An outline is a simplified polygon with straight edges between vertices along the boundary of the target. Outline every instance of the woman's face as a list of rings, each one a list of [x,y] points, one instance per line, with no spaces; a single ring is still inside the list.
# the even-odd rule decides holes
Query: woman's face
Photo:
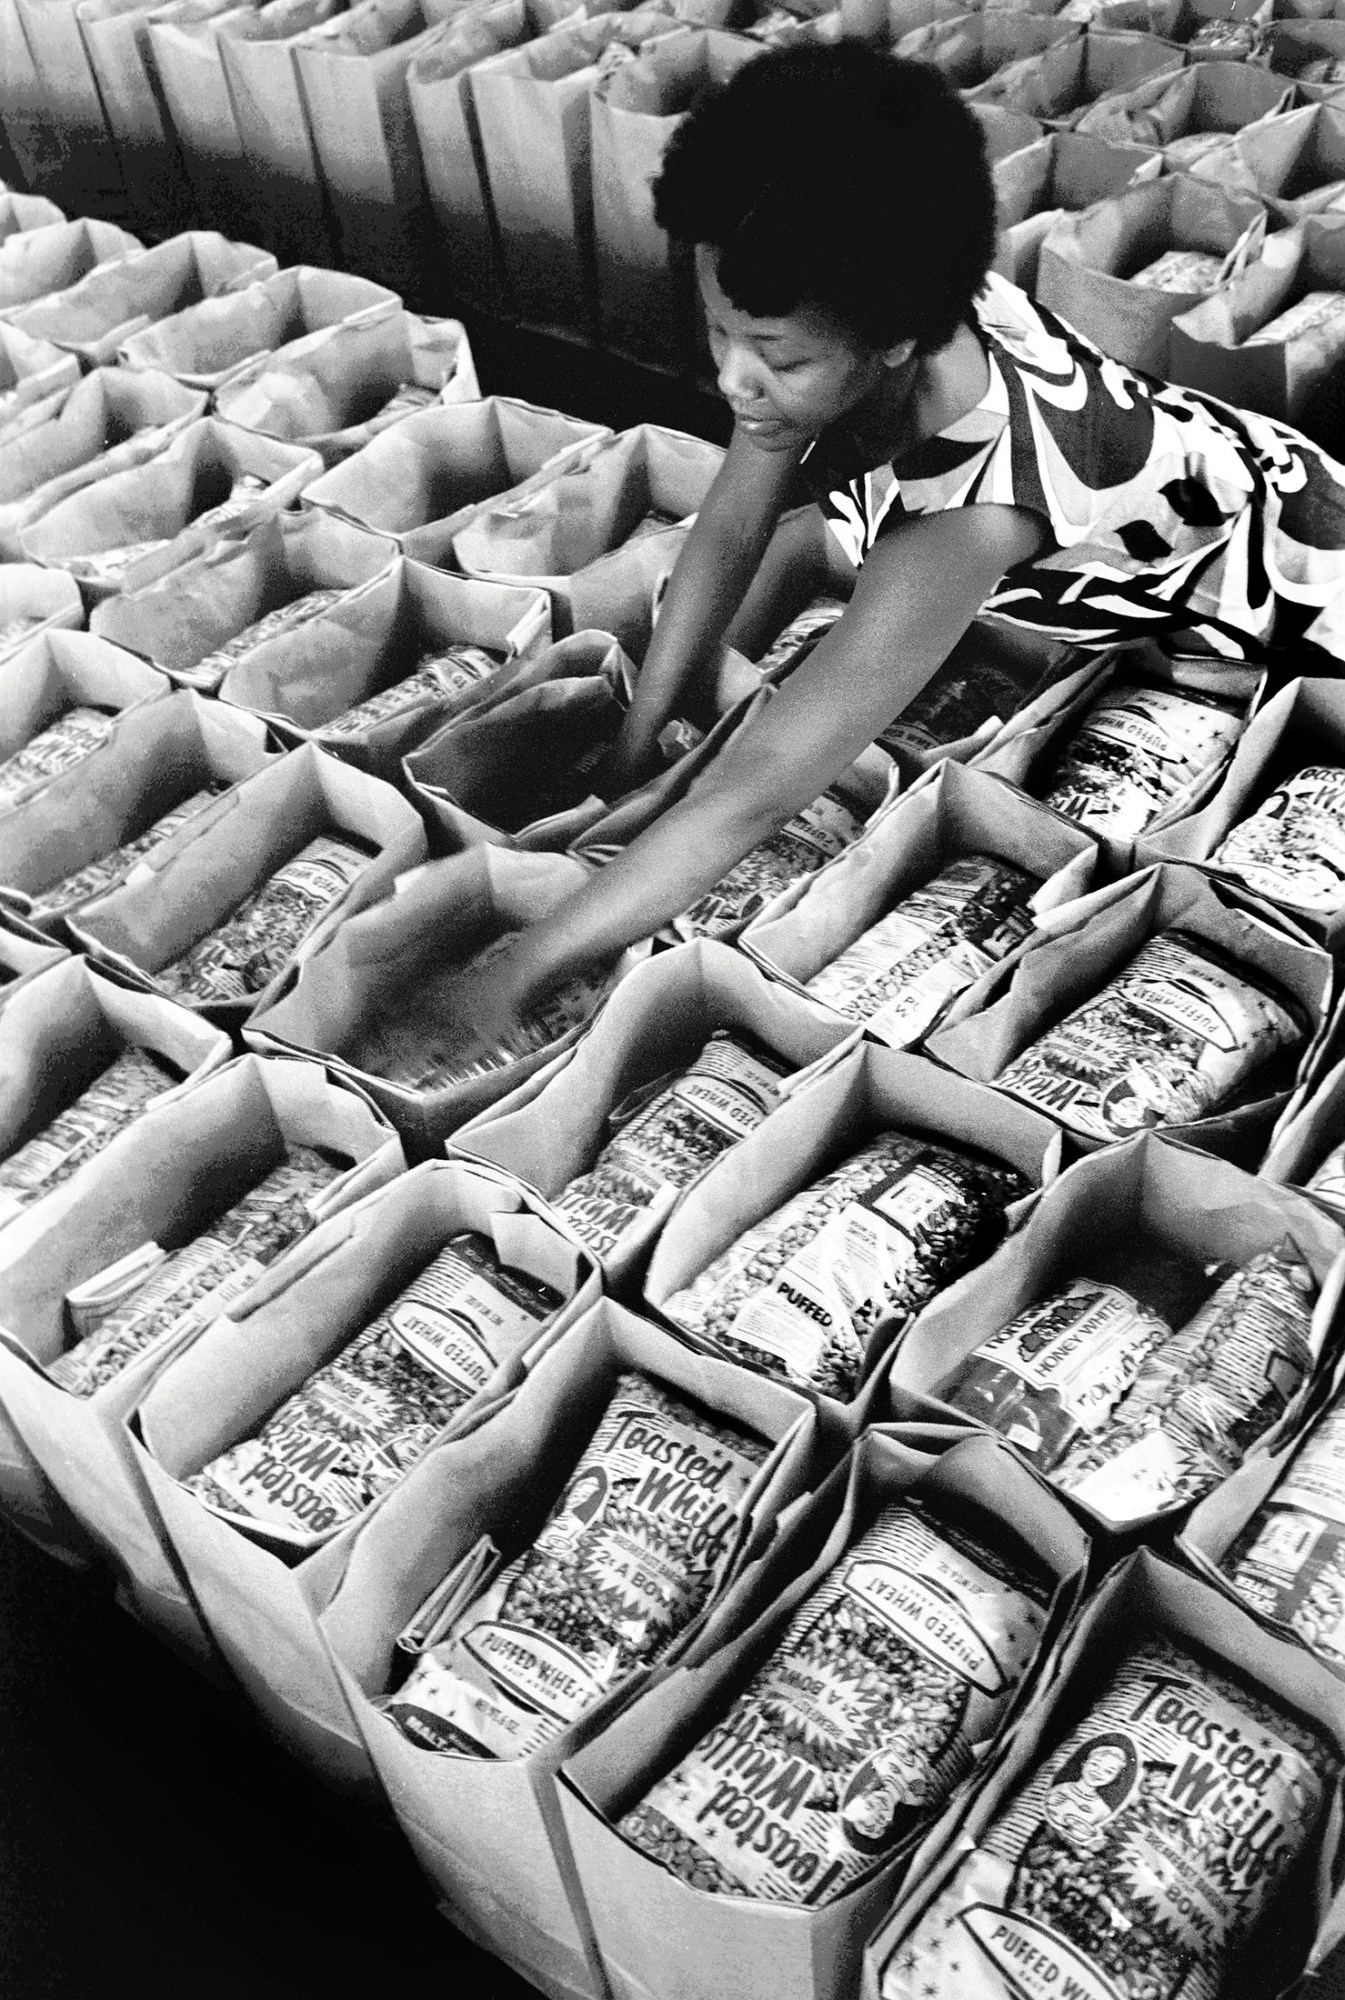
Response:
[[[718,285],[714,252],[704,245],[696,247],[696,267],[719,389],[740,427],[761,450],[773,451],[799,450],[831,424],[849,415],[890,380],[894,354],[906,359],[907,344],[888,353],[867,347],[821,308],[805,307],[779,317],[755,317],[734,306]]]
[[[1105,1746],[1092,1751],[1085,1760],[1081,1775],[1094,1789],[1113,1782],[1124,1768],[1125,1758],[1118,1746]]]

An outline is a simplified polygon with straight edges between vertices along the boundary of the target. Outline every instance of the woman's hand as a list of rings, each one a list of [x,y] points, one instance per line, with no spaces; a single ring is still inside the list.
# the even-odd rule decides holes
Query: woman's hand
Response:
[[[453,982],[449,997],[455,1024],[460,1028],[464,1055],[491,1051],[517,1039],[524,1020],[544,996],[536,968],[532,965],[525,932],[499,951],[487,951],[466,966]]]

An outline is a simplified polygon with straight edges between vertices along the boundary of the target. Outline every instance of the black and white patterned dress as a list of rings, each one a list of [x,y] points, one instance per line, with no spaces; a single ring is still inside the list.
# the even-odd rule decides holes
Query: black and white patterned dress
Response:
[[[1040,555],[1006,573],[983,609],[1075,644],[1096,645],[1179,630],[1227,658],[1256,660],[1304,635],[1345,662],[1345,468],[1290,426],[1136,373],[1105,357],[1082,336],[994,272],[976,303],[974,319],[989,360],[990,384],[976,409],[895,464],[869,471],[846,465],[830,435],[810,446],[801,467],[834,533],[856,567],[888,528],[903,518],[976,503],[1002,503],[1030,510],[1046,523],[1053,539]]]

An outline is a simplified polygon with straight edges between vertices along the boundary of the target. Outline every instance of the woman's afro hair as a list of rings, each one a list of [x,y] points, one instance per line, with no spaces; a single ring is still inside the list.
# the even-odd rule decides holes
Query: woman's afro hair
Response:
[[[749,61],[722,90],[708,95],[682,120],[669,145],[654,190],[656,220],[676,240],[716,251],[718,283],[737,309],[756,316],[781,317],[807,305],[826,309],[868,344],[882,349],[909,337],[926,352],[946,343],[966,317],[994,255],[995,201],[979,124],[938,70],[850,43],[766,53]]]

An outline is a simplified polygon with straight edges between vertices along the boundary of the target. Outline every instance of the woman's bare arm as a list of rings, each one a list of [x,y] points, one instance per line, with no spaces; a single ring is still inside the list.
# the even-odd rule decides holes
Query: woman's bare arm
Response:
[[[605,961],[681,912],[748,852],[826,789],[926,684],[1006,570],[1029,558],[1041,545],[1045,532],[1032,516],[1014,508],[982,505],[906,522],[878,544],[865,561],[851,606],[759,716],[730,743],[683,799],[545,920],[527,931],[499,966],[498,983],[478,996],[481,1019],[497,1022],[585,967]]]
[[[791,454],[764,452],[740,431],[735,431],[720,469],[692,527],[671,576],[632,703],[613,754],[607,781],[628,786],[646,773],[661,729],[673,714],[685,687],[713,665],[719,646],[752,581],[795,481],[797,466]]]

